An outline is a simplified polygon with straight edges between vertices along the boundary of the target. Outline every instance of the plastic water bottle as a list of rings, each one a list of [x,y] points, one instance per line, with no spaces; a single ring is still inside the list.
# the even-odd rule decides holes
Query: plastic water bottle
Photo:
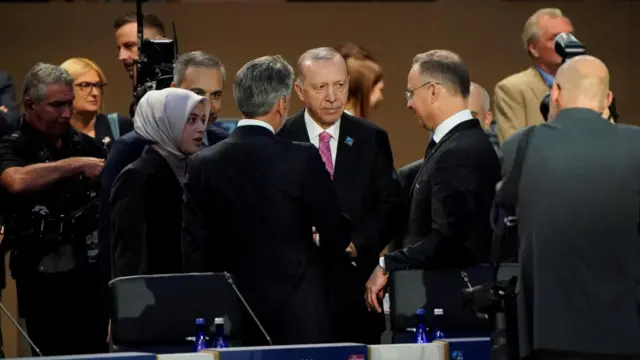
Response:
[[[415,343],[428,343],[427,331],[426,329],[425,322],[424,309],[421,308],[416,311],[416,313],[418,321],[416,328],[415,335]]]
[[[202,318],[197,318],[195,324],[196,322],[196,328],[195,347],[195,351],[198,352],[206,348],[206,327],[205,320]]]
[[[225,348],[229,347],[227,342],[225,338],[224,319],[222,318],[215,318],[214,322],[215,324],[215,333],[213,347],[216,348]]]
[[[437,340],[441,340],[445,338],[445,335],[442,330],[444,311],[443,313],[443,309],[436,308],[438,309],[434,309],[434,316],[433,337],[433,341]]]

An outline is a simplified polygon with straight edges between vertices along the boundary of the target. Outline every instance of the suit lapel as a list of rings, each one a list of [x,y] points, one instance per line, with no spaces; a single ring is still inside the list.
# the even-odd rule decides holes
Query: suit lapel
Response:
[[[343,180],[348,169],[356,164],[357,164],[357,152],[360,143],[356,141],[357,137],[356,130],[351,120],[348,115],[343,114],[341,118],[340,128],[338,141],[336,158],[334,166],[334,180]]]
[[[306,126],[304,116],[304,109],[299,112],[288,120],[286,125],[289,131],[288,137],[286,136],[289,140],[309,143],[310,140]]]
[[[531,85],[529,88],[533,96],[537,99],[542,99],[547,93],[550,89],[546,84],[542,76],[534,66],[529,69],[529,74],[531,81],[526,82]]]
[[[471,119],[463,122],[457,125],[444,135],[441,140],[437,142],[433,150],[427,154],[417,175],[415,179],[411,189],[411,193],[413,194],[415,187],[420,179],[426,168],[429,162],[433,157],[434,155],[442,146],[445,143],[450,139],[457,133],[464,130],[469,129],[475,126],[479,126],[479,122],[476,124],[474,124],[475,119]]]

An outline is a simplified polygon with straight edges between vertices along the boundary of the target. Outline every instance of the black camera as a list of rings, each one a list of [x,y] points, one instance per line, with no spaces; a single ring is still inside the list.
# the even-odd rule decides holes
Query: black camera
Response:
[[[171,85],[173,78],[173,69],[177,53],[174,41],[169,39],[143,39],[140,49],[138,64],[138,70],[136,78],[135,100],[136,104],[149,90],[159,90],[167,88]]]
[[[137,0],[136,5],[139,52],[137,64],[136,82],[134,86],[133,101],[130,107],[130,117],[134,118],[136,106],[142,98],[149,90],[160,90],[170,87],[173,77],[174,64],[178,56],[177,40],[165,39],[143,39],[143,27],[144,29],[141,0]],[[175,24],[173,24],[174,38],[176,38]]]
[[[555,51],[562,59],[562,63],[574,57],[587,54],[586,48],[575,36],[569,33],[561,33],[556,36],[554,44]],[[550,108],[550,93],[547,93],[541,102],[539,109],[545,121],[548,121],[548,117]],[[609,108],[609,113],[610,111],[609,119],[614,121],[614,123],[618,121],[619,114],[618,116],[614,97]]]

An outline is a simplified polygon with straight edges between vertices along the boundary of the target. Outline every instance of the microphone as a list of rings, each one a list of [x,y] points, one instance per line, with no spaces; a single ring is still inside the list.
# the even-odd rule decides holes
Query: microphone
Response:
[[[262,325],[255,315],[252,310],[239,291],[236,286],[234,281],[232,277],[228,272],[224,272],[224,275],[227,280],[249,313],[258,326],[260,330],[270,345],[273,345],[272,341],[270,337],[267,333]]]
[[[21,334],[28,342],[31,346],[37,353],[40,357],[44,356],[37,346],[34,343],[29,337],[26,332],[13,317],[1,302],[0,303],[0,308],[11,321]]]
[[[460,273],[461,276],[466,285],[467,285],[468,289],[473,290],[473,286],[471,284],[468,276],[466,272],[462,270]],[[487,319],[489,318],[487,314],[483,314],[478,312],[476,312],[476,316],[481,319]]]

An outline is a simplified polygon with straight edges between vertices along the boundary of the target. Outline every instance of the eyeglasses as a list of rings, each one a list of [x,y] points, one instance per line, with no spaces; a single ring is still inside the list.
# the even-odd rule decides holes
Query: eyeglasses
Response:
[[[87,94],[91,93],[91,92],[94,87],[98,92],[102,92],[103,90],[107,85],[106,83],[98,82],[94,83],[86,82],[81,82],[73,85],[78,88],[81,92]]]
[[[415,91],[430,84],[440,85],[440,83],[429,81],[426,82],[413,89],[407,90],[404,93],[407,103],[408,102],[412,100],[415,94]]]

